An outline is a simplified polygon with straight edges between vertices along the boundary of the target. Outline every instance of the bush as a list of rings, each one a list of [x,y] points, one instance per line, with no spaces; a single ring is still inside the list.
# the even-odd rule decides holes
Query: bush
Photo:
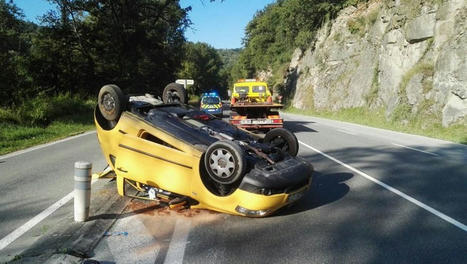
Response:
[[[45,126],[55,120],[76,115],[82,115],[83,113],[92,112],[95,103],[91,100],[85,100],[78,96],[72,96],[68,93],[62,94],[52,97],[48,97],[44,95],[40,95],[34,98],[29,99],[25,101],[19,106],[15,108],[4,109],[0,109],[0,122],[27,125],[36,125]]]

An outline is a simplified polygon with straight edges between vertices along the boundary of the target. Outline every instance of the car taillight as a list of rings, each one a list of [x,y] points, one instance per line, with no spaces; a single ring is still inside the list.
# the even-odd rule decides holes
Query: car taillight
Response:
[[[240,120],[230,120],[231,124],[235,125],[240,124]]]
[[[281,119],[273,119],[273,123],[278,124],[284,123],[283,122],[283,120]]]
[[[210,119],[209,115],[196,115],[192,118],[200,120],[205,120],[205,121]]]

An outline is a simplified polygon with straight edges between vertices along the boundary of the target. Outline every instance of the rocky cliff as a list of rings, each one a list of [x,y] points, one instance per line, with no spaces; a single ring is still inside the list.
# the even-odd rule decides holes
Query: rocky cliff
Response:
[[[446,126],[453,124],[467,124],[467,5],[465,0],[379,0],[355,7],[349,7],[341,11],[337,18],[324,24],[319,31],[315,42],[306,51],[296,50],[291,61],[286,80],[286,89],[294,94],[292,103],[294,107],[302,109],[312,108],[318,110],[322,109],[335,111],[343,108],[364,107],[371,109],[385,109],[386,118],[404,122],[416,117],[436,120]]]

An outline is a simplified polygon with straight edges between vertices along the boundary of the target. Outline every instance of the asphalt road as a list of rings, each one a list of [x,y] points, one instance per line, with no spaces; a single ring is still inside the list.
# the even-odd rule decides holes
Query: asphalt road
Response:
[[[83,134],[52,144],[48,144],[24,151],[8,155],[0,156],[0,239],[4,238],[12,232],[22,227],[30,220],[73,191],[73,173],[75,161],[83,160],[93,162],[93,171],[102,170],[106,164],[100,150],[95,132]],[[52,214],[0,251],[0,262],[7,261],[32,244],[53,225],[54,221],[59,221],[63,215],[57,214]],[[73,204],[68,201],[68,205]]]
[[[94,258],[104,263],[221,263],[467,263],[467,146],[433,139],[322,119],[288,114],[284,114],[286,127],[294,131],[301,143],[299,155],[311,161],[315,168],[316,187],[293,207],[285,209],[271,217],[255,219],[201,211],[190,211],[182,214],[161,210],[132,215],[131,210],[140,210],[146,205],[136,202],[129,206],[130,213],[120,218],[112,228],[112,236],[104,237],[96,249]],[[67,194],[72,190],[73,161],[83,159],[92,161],[99,170],[105,165],[94,133],[10,158],[0,158],[0,194],[2,198],[0,209],[0,239]],[[26,246],[33,237],[27,234],[12,243],[4,250],[11,250]]]

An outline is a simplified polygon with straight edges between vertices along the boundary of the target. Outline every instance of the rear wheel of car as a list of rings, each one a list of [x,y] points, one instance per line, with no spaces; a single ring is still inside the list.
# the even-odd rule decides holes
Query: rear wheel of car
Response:
[[[104,118],[109,121],[114,121],[118,120],[125,107],[126,101],[126,97],[118,86],[113,84],[105,85],[100,89],[98,97],[98,106],[101,113]]]
[[[244,175],[246,168],[246,160],[244,152],[238,144],[232,141],[218,141],[209,146],[204,157],[205,165],[207,171],[211,179],[218,183],[225,184],[231,184],[237,181]]]
[[[187,99],[186,92],[186,91],[183,85],[175,83],[170,83],[164,88],[163,93],[163,102],[167,104],[170,103],[177,103],[186,104]]]
[[[296,156],[298,152],[299,147],[297,138],[296,137],[293,133],[283,128],[275,128],[266,133],[265,137],[263,141],[265,143],[269,144],[273,147],[276,147],[289,154],[292,156]]]

